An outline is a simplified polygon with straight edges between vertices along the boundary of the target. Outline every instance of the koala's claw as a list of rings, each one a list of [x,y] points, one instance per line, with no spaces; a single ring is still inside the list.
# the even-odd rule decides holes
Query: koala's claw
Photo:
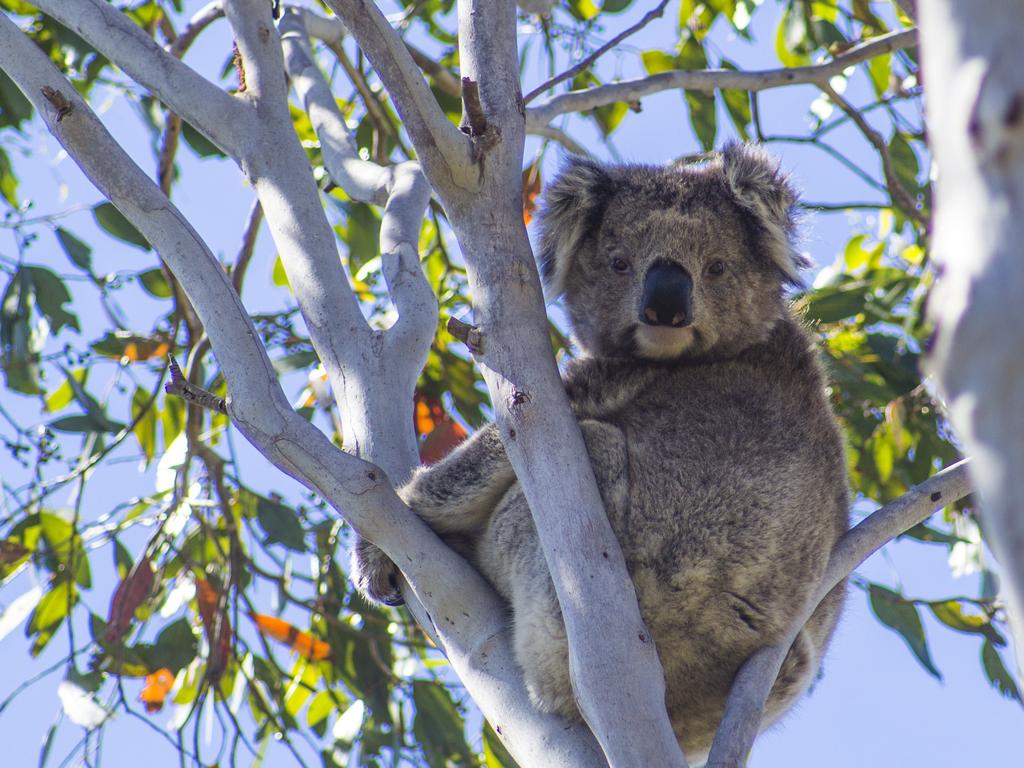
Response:
[[[389,575],[388,581],[392,591],[385,595],[383,595],[379,598],[382,603],[392,607],[396,607],[404,604],[405,602],[399,586],[398,579],[396,575]]]
[[[404,604],[400,583],[400,575],[398,569],[380,549],[364,540],[359,540],[353,550],[352,563],[352,576],[357,589],[370,601],[394,607]]]

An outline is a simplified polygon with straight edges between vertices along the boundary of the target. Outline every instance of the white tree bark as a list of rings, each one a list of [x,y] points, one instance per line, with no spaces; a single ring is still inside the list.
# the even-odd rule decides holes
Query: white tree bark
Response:
[[[928,303],[938,331],[930,360],[947,401],[951,420],[973,458],[972,472],[981,496],[981,520],[985,534],[1000,563],[1002,586],[1008,600],[1018,662],[1024,661],[1024,514],[1020,511],[1024,490],[1024,264],[1021,250],[1024,239],[1024,73],[1019,52],[1024,34],[1024,9],[1014,0],[982,0],[973,3],[933,0],[919,3],[929,138],[938,169],[933,247],[942,274]]]

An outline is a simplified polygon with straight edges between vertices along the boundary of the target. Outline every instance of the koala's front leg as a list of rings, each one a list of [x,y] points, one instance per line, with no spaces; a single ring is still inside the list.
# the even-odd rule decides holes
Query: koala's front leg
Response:
[[[479,430],[439,463],[418,468],[409,482],[398,491],[403,500],[438,533],[444,535],[472,534],[484,524],[502,496],[516,479],[501,443],[497,427],[492,424]],[[371,600],[389,605],[402,604],[398,569],[377,546],[361,538],[356,540],[352,557],[352,577],[358,589]]]

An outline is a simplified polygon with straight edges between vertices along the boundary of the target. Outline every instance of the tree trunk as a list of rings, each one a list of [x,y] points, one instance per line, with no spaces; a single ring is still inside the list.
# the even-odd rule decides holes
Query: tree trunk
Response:
[[[1021,249],[1024,242],[1024,75],[1019,48],[1024,37],[1024,10],[1018,1],[992,0],[970,3],[934,0],[919,6],[930,141],[938,167],[933,249],[941,275],[929,304],[937,330],[931,365],[947,400],[951,420],[973,460],[971,472],[981,497],[981,521],[988,540],[999,561],[1019,661],[1024,650],[1024,520],[1020,507],[1024,492],[1024,261]]]

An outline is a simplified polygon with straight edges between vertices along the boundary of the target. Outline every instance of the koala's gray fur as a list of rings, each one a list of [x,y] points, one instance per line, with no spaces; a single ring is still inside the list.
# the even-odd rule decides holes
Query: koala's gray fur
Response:
[[[550,293],[563,294],[581,356],[569,365],[564,382],[582,429],[607,514],[623,550],[644,619],[653,635],[666,674],[668,711],[686,754],[699,762],[708,750],[737,667],[757,649],[778,641],[821,577],[832,546],[848,527],[848,495],[843,447],[812,338],[790,314],[783,292],[803,264],[792,248],[794,192],[769,156],[749,145],[732,145],[706,165],[685,167],[609,166],[575,157],[547,191],[541,221],[541,265]],[[577,718],[569,677],[565,633],[555,594],[528,507],[493,424],[479,431],[439,464],[420,469],[400,494],[434,528],[468,556],[512,606],[515,652],[535,704],[542,709]],[[803,693],[816,673],[841,607],[845,586],[839,586],[821,604],[792,647],[769,702],[764,724],[772,723]],[[649,275],[657,264],[679,279],[693,281],[688,305],[659,326],[643,322]],[[372,599],[399,602],[393,566],[373,546],[361,545],[355,555],[357,583]]]

